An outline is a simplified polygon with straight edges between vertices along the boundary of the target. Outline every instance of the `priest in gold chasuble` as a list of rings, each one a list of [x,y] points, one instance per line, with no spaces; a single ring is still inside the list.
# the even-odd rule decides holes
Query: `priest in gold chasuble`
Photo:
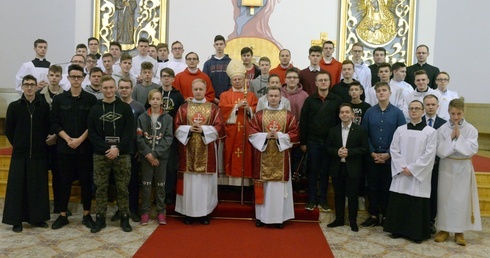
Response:
[[[284,221],[294,218],[294,212],[292,190],[290,163],[290,154],[289,149],[299,140],[298,129],[298,124],[294,116],[290,111],[286,110],[280,102],[281,96],[279,87],[271,86],[267,92],[268,105],[265,109],[257,112],[252,120],[248,129],[249,135],[249,140],[255,149],[253,155],[254,159],[253,178],[255,179],[256,199],[256,215],[257,219],[256,226],[261,226],[264,224],[274,224],[282,229]],[[263,196],[263,198],[256,198],[259,196]]]
[[[219,108],[214,104],[206,101],[204,97],[206,88],[205,82],[201,79],[197,79],[192,82],[192,87],[194,98],[190,101],[182,105],[177,112],[175,120],[175,136],[179,142],[179,160],[176,205],[176,211],[189,217],[200,217],[209,224],[209,220],[206,216],[213,211],[217,204],[217,173],[218,169],[217,160],[217,149],[218,141],[224,138],[225,134],[222,118]]]

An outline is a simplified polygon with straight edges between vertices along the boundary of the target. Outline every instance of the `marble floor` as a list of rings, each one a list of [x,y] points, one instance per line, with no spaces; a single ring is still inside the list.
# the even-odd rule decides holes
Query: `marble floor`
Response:
[[[97,234],[93,234],[81,224],[81,205],[75,204],[70,204],[70,209],[74,214],[70,219],[70,224],[59,230],[32,228],[24,222],[24,229],[22,233],[14,233],[8,225],[0,224],[0,257],[82,257],[131,257],[158,225],[154,220],[147,226],[140,226],[132,221],[133,231],[129,233],[122,232],[118,222],[107,221],[107,227]],[[490,252],[490,218],[483,218],[484,232],[467,232],[465,236],[467,243],[466,247],[457,246],[451,238],[446,243],[437,243],[432,240],[425,241],[419,245],[403,239],[392,239],[379,227],[365,229],[361,228],[359,232],[352,232],[348,226],[327,229],[326,225],[334,219],[334,215],[330,213],[320,213],[320,225],[330,245],[335,257],[466,257],[488,257]],[[3,213],[3,199],[0,199],[0,214]],[[56,219],[58,215],[52,214],[49,225]],[[108,211],[109,216],[113,214],[115,207],[110,207]],[[359,221],[365,218],[367,214],[360,212]]]

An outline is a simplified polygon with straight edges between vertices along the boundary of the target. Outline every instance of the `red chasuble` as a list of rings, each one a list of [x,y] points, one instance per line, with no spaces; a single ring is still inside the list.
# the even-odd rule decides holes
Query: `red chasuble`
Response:
[[[206,90],[205,97],[208,102],[213,102],[215,98],[215,94],[213,86],[211,81],[207,74],[203,73],[200,69],[195,73],[191,73],[187,67],[184,71],[176,75],[173,85],[176,89],[180,91],[184,98],[185,99],[190,98],[188,97],[193,97],[192,88],[192,82],[196,79],[203,79],[206,83]]]
[[[225,123],[226,136],[223,157],[223,163],[225,167],[225,171],[226,175],[234,177],[242,177],[242,167],[243,169],[244,178],[252,178],[252,146],[248,140],[248,134],[246,134],[246,129],[249,125],[249,118],[245,119],[244,108],[242,107],[235,112],[235,105],[239,102],[244,99],[244,92],[234,92],[233,88],[220,94],[220,100],[219,104]],[[253,112],[255,112],[258,100],[255,94],[249,91],[246,98]],[[228,121],[234,111],[236,115],[236,121]]]
[[[254,148],[253,158],[254,158],[253,178],[265,181],[289,181],[290,163],[290,149],[287,149],[281,152],[278,148],[277,143],[275,139],[268,139],[265,151],[261,152]],[[298,124],[292,112],[285,110],[287,109],[275,110],[264,109],[256,113],[250,124],[248,131],[249,135],[257,133],[268,133],[272,131],[281,132],[289,135],[290,142],[294,143],[299,141],[299,133]]]
[[[179,142],[179,163],[178,168],[179,174],[184,172],[199,173],[216,173],[218,169],[217,166],[217,143],[213,142],[206,145],[202,139],[202,135],[198,133],[191,133],[190,138],[186,146]],[[218,131],[218,139],[222,139],[225,135],[222,118],[219,108],[216,105],[209,102],[203,103],[197,103],[189,102],[184,104],[179,108],[175,118],[175,129],[182,125],[191,125],[194,123],[198,123],[202,125],[212,126]]]

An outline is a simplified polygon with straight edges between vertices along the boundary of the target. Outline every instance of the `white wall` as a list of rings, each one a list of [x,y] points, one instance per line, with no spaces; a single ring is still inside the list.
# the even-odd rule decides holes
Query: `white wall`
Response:
[[[434,58],[434,64],[438,66],[442,71],[446,71],[451,75],[451,80],[448,87],[457,90],[460,96],[464,96],[466,102],[475,103],[490,103],[490,89],[487,77],[488,75],[488,62],[490,58],[489,41],[490,43],[490,30],[488,27],[488,10],[490,10],[490,1],[472,0],[463,1],[451,0],[437,1],[437,25]]]
[[[486,50],[490,37],[490,31],[486,27],[486,10],[490,10],[490,2],[477,0],[460,1],[454,0],[435,1],[418,0],[417,8],[416,35],[414,45],[426,44],[431,47],[429,62],[450,73],[452,82],[449,86],[465,96],[467,102],[478,103],[489,103],[490,87],[486,86],[485,75],[487,70],[484,61],[490,60],[490,51]],[[34,59],[33,41],[38,38],[44,38],[49,42],[47,59],[53,63],[68,62],[73,54],[77,43],[86,43],[86,39],[92,35],[93,1],[83,0],[4,0],[0,15],[4,24],[0,29],[3,41],[0,49],[4,62],[0,62],[0,89],[14,89],[14,75],[22,63]],[[282,0],[277,4],[273,14],[270,18],[270,26],[274,37],[285,47],[292,51],[292,59],[295,65],[302,68],[308,66],[307,51],[312,39],[319,39],[319,32],[327,32],[331,39],[338,40],[339,1],[328,0],[302,1]],[[202,64],[213,52],[212,42],[215,35],[221,34],[227,37],[234,29],[232,0],[211,1],[191,0],[169,0],[169,36],[168,41],[181,40],[184,44],[186,52],[195,51],[201,56]],[[315,9],[320,15],[310,15]]]
[[[312,40],[320,38],[320,32],[327,32],[330,40],[338,40],[338,25],[339,1],[311,0],[303,2],[282,0],[277,3],[269,21],[272,35],[283,47],[289,49],[292,53],[292,61],[296,67],[304,68],[309,65],[308,56],[308,50]],[[200,66],[202,66],[207,58],[214,54],[213,41],[215,35],[220,34],[226,38],[233,32],[235,24],[233,20],[233,6],[231,0],[222,1],[193,1],[191,9],[189,1],[169,0],[169,43],[179,39],[184,45],[185,53],[192,51],[199,54],[201,61]],[[273,56],[269,58],[278,60],[278,56]]]
[[[47,60],[54,64],[68,62],[75,51],[76,44],[81,43],[86,43],[87,38],[91,36],[92,26],[92,1],[60,0],[4,0],[0,9],[0,17],[2,17],[3,24],[0,28],[0,34],[2,37],[1,55],[4,61],[0,63],[0,71],[2,71],[0,78],[0,88],[14,89],[14,81],[15,75],[22,63],[32,60],[35,56],[33,42],[39,38],[45,39],[48,43],[48,47]]]

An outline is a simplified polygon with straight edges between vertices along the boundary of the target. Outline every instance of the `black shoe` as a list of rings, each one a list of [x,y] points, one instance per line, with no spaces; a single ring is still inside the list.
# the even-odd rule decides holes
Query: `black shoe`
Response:
[[[260,221],[261,220],[256,220],[255,225],[257,227],[263,227],[265,224]]]
[[[125,213],[121,215],[120,226],[124,232],[131,232],[132,230],[132,228],[129,222],[129,214]]]
[[[111,221],[117,221],[121,219],[121,215],[119,210],[118,209],[112,217],[111,216]]]
[[[136,213],[131,212],[130,215],[131,220],[134,222],[139,222],[141,221],[141,217]]]
[[[393,232],[390,236],[390,238],[395,239],[401,238],[401,235],[394,233]]]
[[[87,228],[91,229],[95,224],[95,223],[92,218],[90,214],[86,214],[88,215],[83,215],[82,222],[82,224],[86,226]]]
[[[431,234],[435,234],[436,233],[436,229],[434,223],[431,222],[430,226],[430,230]]]
[[[367,228],[370,227],[379,226],[378,218],[376,217],[372,218],[374,217],[369,217],[366,221],[361,224],[362,229],[363,228]]]
[[[331,223],[328,224],[327,227],[332,228],[342,226],[344,226],[344,224],[343,220],[336,220],[338,219],[335,220]]]
[[[68,217],[73,215],[72,214],[72,213],[69,209],[68,211],[67,209],[66,214]]]
[[[58,229],[62,228],[64,226],[69,224],[69,222],[67,218],[67,216],[64,216],[60,215],[55,221],[52,225],[51,228],[55,230]]]
[[[352,222],[350,222],[350,226],[352,231],[354,232],[358,232],[359,230],[359,228],[356,222],[354,221]]]
[[[284,224],[282,223],[277,223],[279,224],[275,224],[275,227],[279,229],[283,229],[284,228]]]
[[[184,224],[187,225],[189,225],[193,223],[193,219],[191,217],[187,216],[185,216],[184,220]]]
[[[22,223],[20,224],[14,225],[12,229],[14,233],[15,232],[18,233],[23,231],[23,227]]]
[[[208,216],[205,216],[200,219],[200,223],[203,225],[208,225],[210,224],[210,220]]]
[[[43,228],[47,228],[50,226],[45,222],[41,222],[37,223],[34,223],[33,226],[36,227]]]
[[[100,215],[102,214],[97,214],[96,216],[96,220],[94,226],[90,229],[91,233],[96,233],[100,231],[101,230],[106,227],[106,220],[105,216]]]
[[[418,240],[412,239],[412,243],[413,242],[417,244],[421,244],[422,242],[422,240]]]

